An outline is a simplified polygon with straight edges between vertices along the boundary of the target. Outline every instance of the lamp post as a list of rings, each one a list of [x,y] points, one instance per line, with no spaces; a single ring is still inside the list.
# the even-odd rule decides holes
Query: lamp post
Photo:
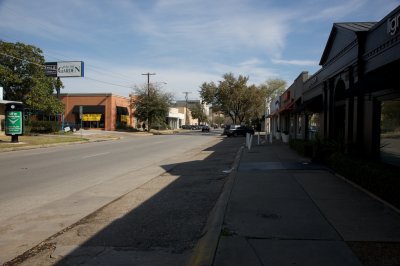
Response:
[[[151,73],[147,72],[149,73],[145,73],[141,75],[146,75],[147,77],[147,91],[148,103],[149,105],[150,95],[150,75],[156,75],[156,73]],[[147,106],[147,122],[148,132],[150,131],[149,118],[149,106]]]

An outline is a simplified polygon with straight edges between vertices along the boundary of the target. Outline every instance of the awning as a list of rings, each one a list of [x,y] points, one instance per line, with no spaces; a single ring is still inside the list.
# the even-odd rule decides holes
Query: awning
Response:
[[[295,102],[296,101],[292,101],[291,103],[279,109],[279,113],[282,113],[290,111],[293,109]]]
[[[303,102],[303,111],[314,113],[318,113],[323,111],[323,96],[321,95],[318,96],[310,100]]]
[[[279,112],[278,110],[277,110],[273,112],[268,115],[267,117],[270,118],[274,116],[277,116]]]
[[[116,107],[117,109],[117,115],[127,115],[129,114],[128,109],[127,107],[122,107],[118,106]]]
[[[86,114],[104,114],[105,112],[105,106],[101,105],[88,105],[90,106],[85,105],[84,107],[83,105],[83,113]],[[77,113],[79,114],[80,110],[79,112],[80,107],[79,105],[75,105],[72,111],[72,113]]]

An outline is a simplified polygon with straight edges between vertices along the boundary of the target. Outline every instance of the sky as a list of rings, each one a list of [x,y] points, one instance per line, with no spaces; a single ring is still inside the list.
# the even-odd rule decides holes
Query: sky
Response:
[[[189,99],[199,99],[200,86],[205,82],[219,82],[225,73],[248,76],[250,84],[260,85],[269,79],[279,78],[285,80],[289,86],[303,70],[313,74],[320,68],[319,63],[333,24],[337,22],[368,22],[379,21],[400,4],[400,0],[207,0],[72,0],[65,1],[46,0],[0,0],[0,39],[7,42],[20,42],[36,46],[41,49],[47,62],[62,61],[84,61],[85,77],[63,78],[64,87],[61,93],[111,93],[127,97],[137,87],[147,86],[147,79],[146,73],[156,73],[150,76],[150,82],[173,94],[176,100],[183,100],[187,91]]]

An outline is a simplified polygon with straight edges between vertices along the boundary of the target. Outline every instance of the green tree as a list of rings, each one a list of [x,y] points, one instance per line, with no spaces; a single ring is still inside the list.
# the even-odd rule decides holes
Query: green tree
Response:
[[[207,122],[207,116],[205,112],[204,106],[203,105],[199,103],[194,103],[196,104],[192,104],[189,108],[191,112],[191,115],[193,119],[198,119],[200,125],[203,122]]]
[[[265,91],[254,85],[247,85],[249,78],[241,75],[239,75],[237,79],[232,73],[230,73],[223,75],[223,80],[219,82],[217,86],[214,82],[207,83],[203,83],[200,88],[200,95],[204,102],[213,106],[213,110],[222,112],[225,116],[229,116],[235,124],[245,122],[250,123],[259,112],[259,108],[266,105],[262,103],[265,101]]]
[[[147,129],[151,130],[152,126],[159,124],[164,124],[167,116],[169,112],[169,107],[171,106],[173,97],[170,93],[163,92],[160,87],[151,84],[148,86],[138,87],[134,89],[134,94],[135,96],[133,101],[134,115],[138,120],[148,122]]]
[[[277,96],[281,95],[286,89],[286,81],[285,81],[281,79],[268,79],[267,81],[260,85],[260,89],[264,91],[266,99],[271,99],[271,100]]]
[[[252,113],[252,121],[254,126],[260,126],[262,120],[263,120],[265,112],[267,108],[267,104],[269,104],[272,100],[274,98],[282,94],[286,89],[286,81],[279,79],[270,79],[258,86],[258,90],[253,92],[253,96],[257,103],[253,106]]]
[[[45,61],[41,49],[34,46],[21,43],[11,43],[0,41],[0,84],[4,89],[4,95],[7,100],[17,101],[21,101],[28,107],[36,110],[40,110],[50,114],[56,114],[64,111],[64,106],[59,100],[55,98],[53,93],[56,88],[64,87],[61,81],[50,77],[46,77],[44,71],[44,65]]]

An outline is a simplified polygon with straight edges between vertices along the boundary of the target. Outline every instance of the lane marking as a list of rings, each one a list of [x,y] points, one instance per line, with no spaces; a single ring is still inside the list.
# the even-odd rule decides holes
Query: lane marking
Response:
[[[105,155],[111,153],[109,152],[103,152],[105,153],[100,153],[88,155],[82,157],[82,159],[84,159],[100,156]]]

